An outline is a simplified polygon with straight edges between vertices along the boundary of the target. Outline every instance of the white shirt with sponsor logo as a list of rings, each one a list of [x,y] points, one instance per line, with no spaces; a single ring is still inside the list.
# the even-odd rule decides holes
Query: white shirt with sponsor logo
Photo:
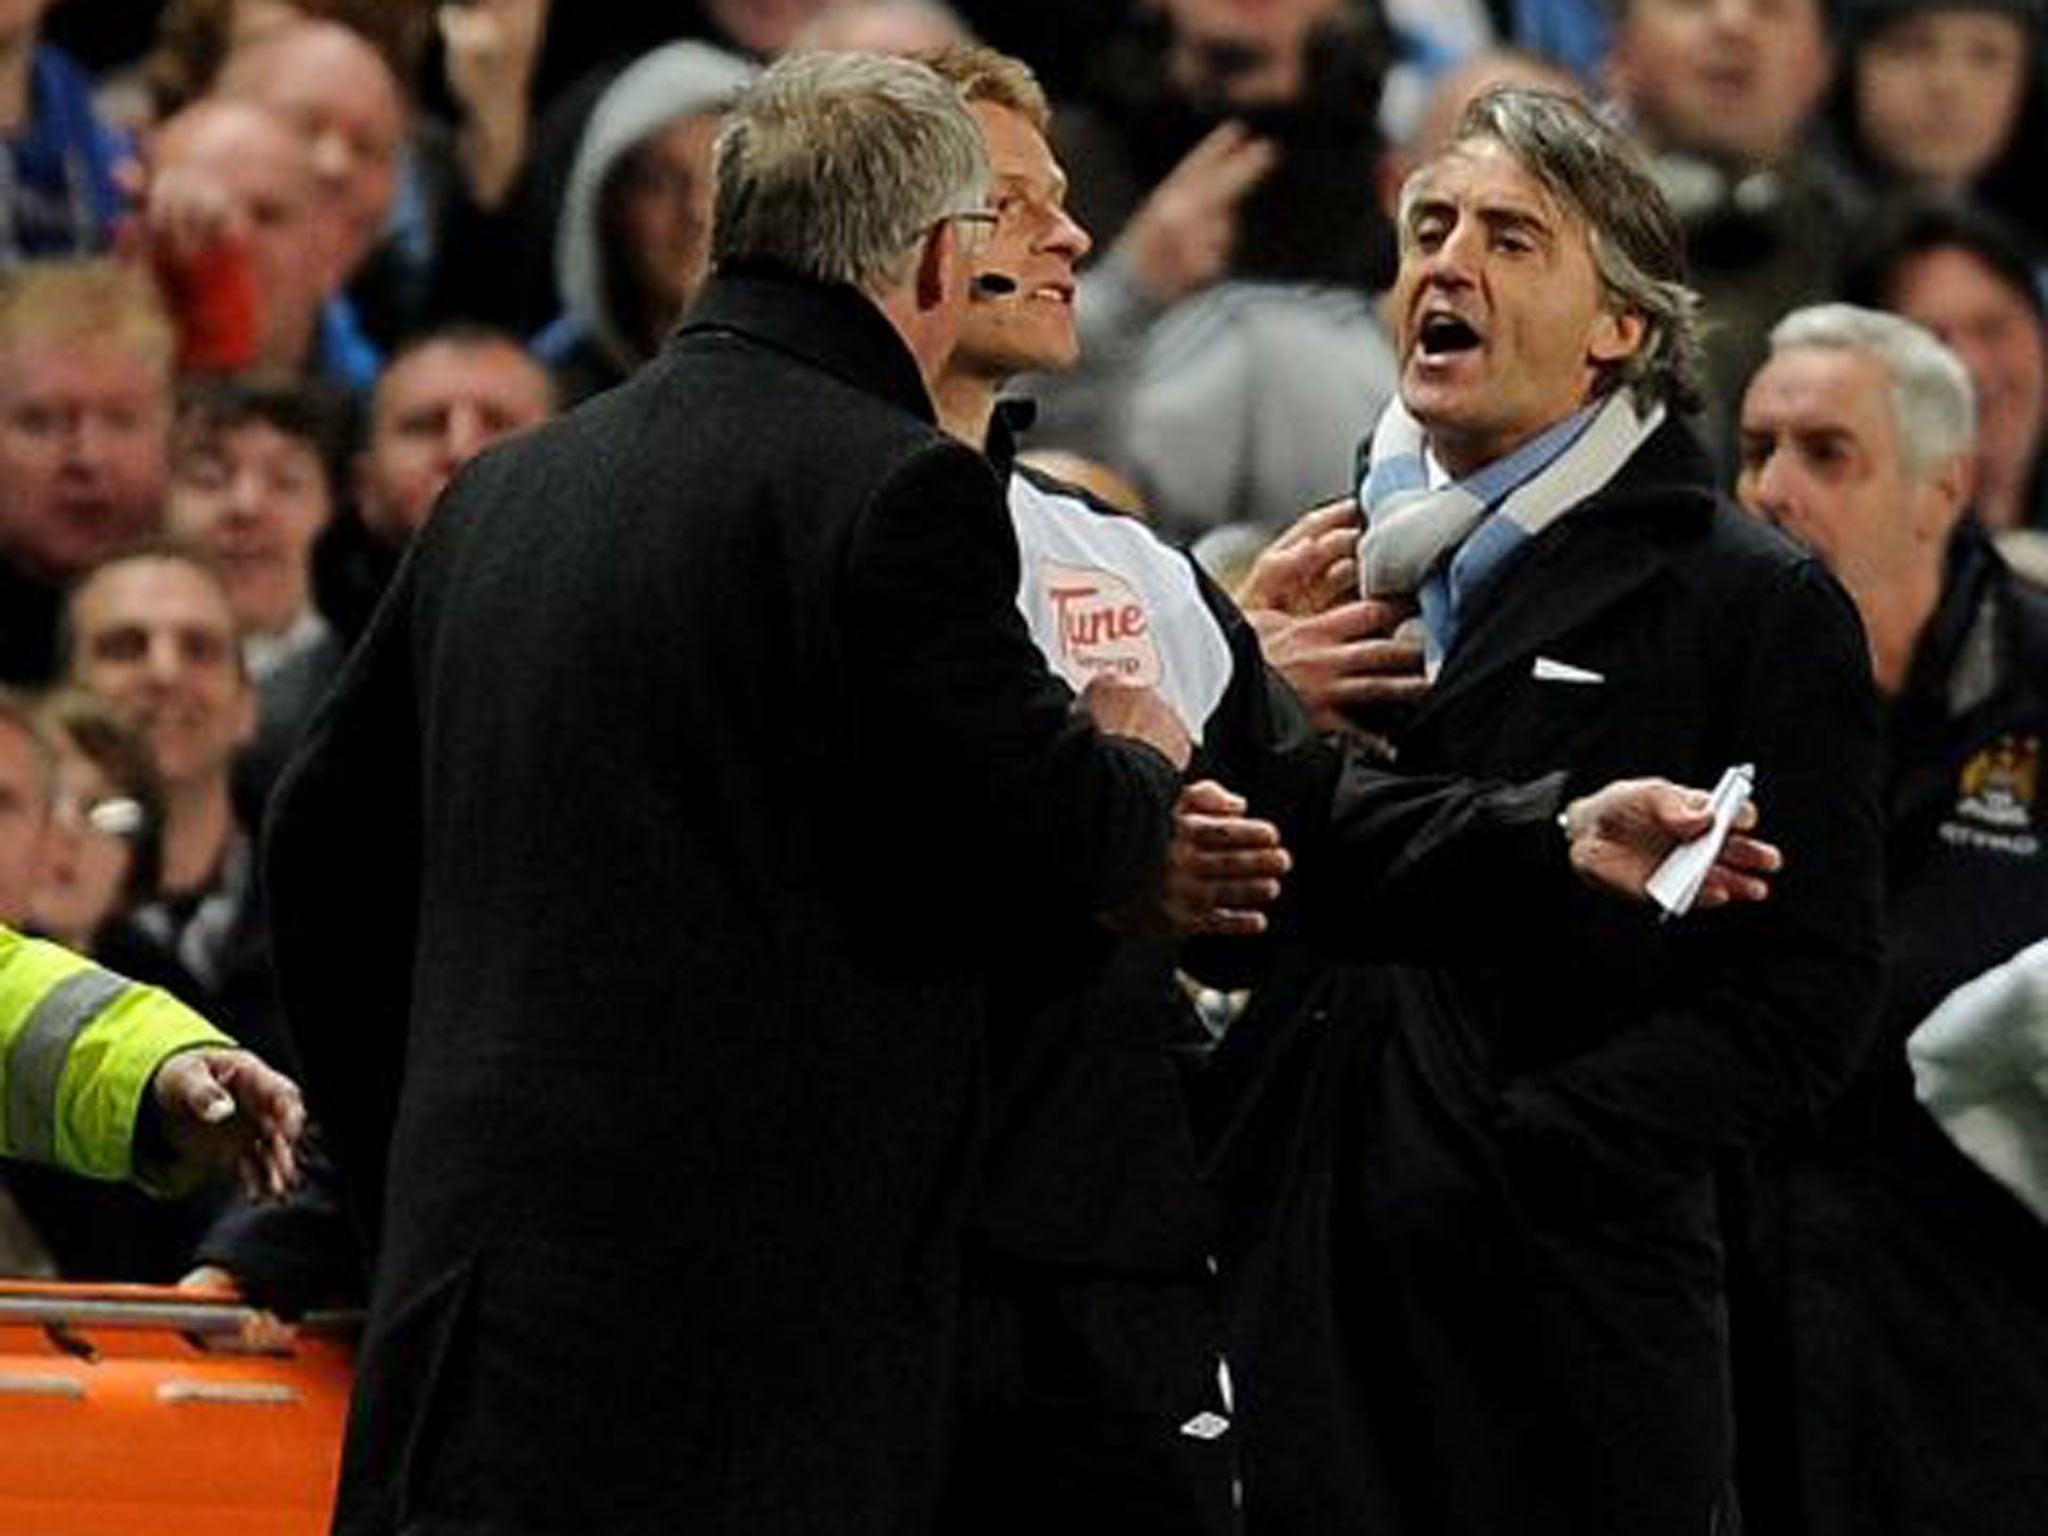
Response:
[[[1019,610],[1051,669],[1078,692],[1100,674],[1154,688],[1179,715],[1197,742],[1233,678],[1233,655],[1224,632],[1202,595],[1191,563],[1136,519],[1100,512],[1080,497],[1049,490],[1018,472],[1009,478],[1008,500],[1020,554]]]

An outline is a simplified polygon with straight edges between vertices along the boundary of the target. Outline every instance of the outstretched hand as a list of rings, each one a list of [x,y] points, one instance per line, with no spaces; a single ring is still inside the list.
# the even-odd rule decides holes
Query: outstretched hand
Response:
[[[1587,882],[1636,900],[1646,899],[1646,884],[1670,850],[1708,830],[1713,821],[1708,793],[1652,778],[1618,781],[1570,804],[1564,816],[1572,866]],[[1758,823],[1755,805],[1746,806],[1694,900],[1696,908],[1766,899],[1770,888],[1766,877],[1782,868],[1782,855],[1775,845],[1743,834]]]
[[[159,1066],[150,1084],[171,1147],[183,1162],[237,1169],[251,1190],[274,1197],[284,1194],[296,1179],[296,1146],[305,1126],[305,1110],[298,1086],[250,1052],[239,1048],[200,1047],[177,1052]]]

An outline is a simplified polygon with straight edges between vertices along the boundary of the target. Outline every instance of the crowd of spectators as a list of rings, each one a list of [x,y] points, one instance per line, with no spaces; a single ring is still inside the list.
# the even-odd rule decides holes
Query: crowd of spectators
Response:
[[[1038,419],[1025,444],[1225,568],[1349,485],[1355,451],[1395,388],[1398,367],[1384,314],[1401,182],[1477,90],[1504,80],[1580,94],[1637,137],[1682,220],[1709,330],[1704,438],[1762,512],[1786,498],[1762,482],[1781,427],[1752,426],[1743,403],[1789,311],[1837,299],[1900,314],[1932,330],[1969,369],[1978,415],[1974,465],[1913,579],[1961,612],[2007,579],[1995,550],[2036,575],[2048,529],[2048,314],[2039,253],[2048,207],[2025,172],[2047,146],[2040,0],[1279,0],[1061,0],[704,0],[646,8],[529,0],[0,0],[0,681],[44,694],[59,757],[58,822],[32,909],[37,930],[177,992],[288,1069],[292,1054],[273,996],[254,848],[268,786],[446,481],[476,452],[622,380],[657,352],[705,278],[718,115],[769,58],[796,46],[915,49],[976,36],[1029,60],[1054,96],[1050,132],[1086,248],[1074,289],[1083,365],[1030,386]],[[278,1236],[217,1186],[168,1208],[9,1166],[5,1182],[58,1272],[102,1279],[229,1278],[284,1309],[354,1300],[361,1278],[320,1179]],[[1912,669],[1919,626],[1909,627],[1889,693],[1939,690]],[[2024,721],[2033,756],[2012,780],[2033,817],[2040,742]],[[1843,574],[1869,619],[1887,600]]]

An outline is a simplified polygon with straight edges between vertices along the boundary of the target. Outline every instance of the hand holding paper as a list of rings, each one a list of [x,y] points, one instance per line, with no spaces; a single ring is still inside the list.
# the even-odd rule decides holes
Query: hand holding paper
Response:
[[[1646,892],[1662,909],[1667,919],[1688,913],[1751,794],[1754,778],[1754,766],[1743,764],[1728,768],[1715,788],[1711,802],[1712,824],[1706,832],[1673,850],[1647,882]]]
[[[1582,878],[1630,900],[1656,900],[1667,918],[1692,907],[1764,899],[1770,893],[1767,879],[1783,862],[1776,847],[1743,833],[1757,818],[1748,801],[1749,768],[1732,769],[1713,795],[1656,778],[1617,781],[1571,803],[1563,817],[1572,866]]]

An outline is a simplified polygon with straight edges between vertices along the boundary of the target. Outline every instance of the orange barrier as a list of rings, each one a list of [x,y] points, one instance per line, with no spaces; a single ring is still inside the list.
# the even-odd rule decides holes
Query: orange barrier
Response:
[[[248,1333],[262,1316],[226,1295],[158,1286],[0,1282],[0,1533],[19,1536],[324,1536],[332,1502],[350,1379],[352,1319],[311,1317],[286,1342],[252,1347]]]

